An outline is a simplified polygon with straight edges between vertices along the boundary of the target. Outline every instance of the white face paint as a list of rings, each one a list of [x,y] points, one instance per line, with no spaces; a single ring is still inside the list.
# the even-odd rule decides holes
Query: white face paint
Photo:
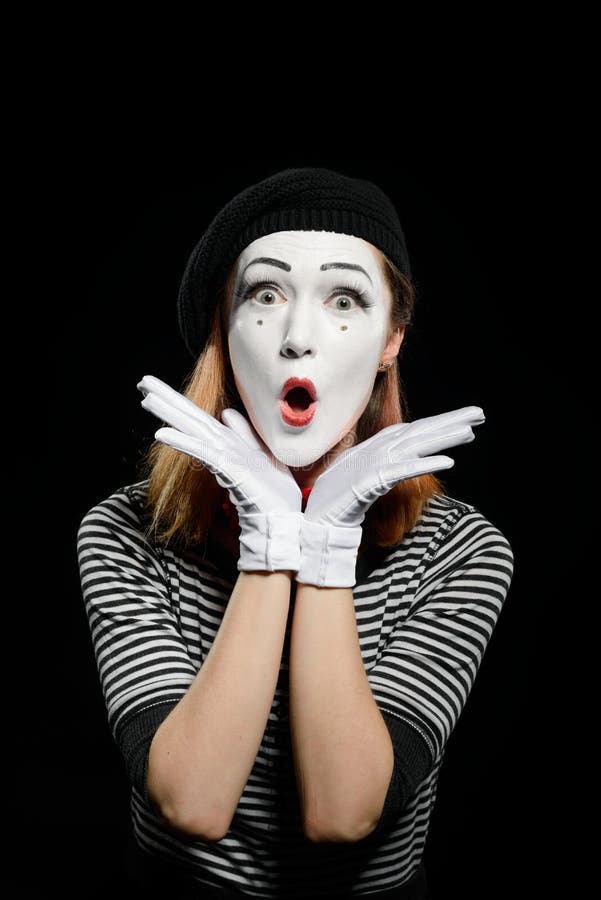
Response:
[[[387,343],[390,298],[374,249],[368,242],[354,236],[324,231],[285,231],[263,236],[246,247],[238,259],[228,328],[230,356],[237,388],[254,427],[276,458],[288,466],[300,467],[312,463],[338,444],[357,422],[369,401],[382,353]],[[309,380],[308,388],[314,391],[314,403],[301,387],[286,396],[285,382],[292,378]]]

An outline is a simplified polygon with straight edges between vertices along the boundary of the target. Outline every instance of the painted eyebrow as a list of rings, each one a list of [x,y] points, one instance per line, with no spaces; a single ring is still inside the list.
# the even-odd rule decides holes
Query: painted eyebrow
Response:
[[[325,270],[335,268],[348,269],[362,272],[368,279],[373,286],[372,279],[364,268],[360,266],[360,265],[342,262],[333,262],[331,263],[325,263],[320,266],[320,270]]]
[[[256,258],[249,262],[243,271],[243,273],[252,265],[258,263],[268,264],[273,265],[282,269],[286,271],[291,271],[291,265],[283,261],[272,258],[266,257],[260,257]]]
[[[362,272],[368,279],[373,286],[372,279],[364,268],[357,264],[341,262],[332,262],[330,263],[325,263],[320,266],[321,271],[337,268],[342,269],[348,269]],[[257,263],[270,264],[280,268],[286,271],[291,271],[291,265],[283,261],[267,257],[259,257],[249,262],[245,268],[244,272],[252,265]]]

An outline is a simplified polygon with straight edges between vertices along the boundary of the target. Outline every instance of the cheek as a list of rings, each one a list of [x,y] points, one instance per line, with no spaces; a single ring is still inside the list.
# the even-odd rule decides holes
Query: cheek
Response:
[[[332,322],[326,318],[316,329],[319,336],[314,335],[314,347],[318,355],[318,367],[325,365],[355,380],[366,381],[371,377],[371,370],[377,362],[386,342],[387,323],[384,318],[375,317],[370,321],[353,321],[350,317],[348,322]],[[268,375],[269,362],[273,357],[275,348],[280,346],[282,339],[282,322],[270,310],[263,314],[259,310],[250,314],[243,310],[231,321],[228,337],[228,343],[232,367],[236,376],[246,380],[251,373],[253,381],[260,380],[262,375]],[[363,379],[358,367],[366,373]]]
[[[339,362],[344,371],[353,370],[356,377],[361,378],[364,373],[366,378],[370,377],[372,367],[379,359],[386,342],[386,331],[377,324],[373,325],[361,322],[361,327],[346,332],[347,338],[336,341],[336,350]]]
[[[251,362],[256,363],[257,360],[266,361],[268,348],[273,346],[273,338],[270,338],[269,332],[263,317],[259,314],[250,319],[246,318],[233,324],[228,334],[228,344],[232,366],[235,371],[244,369]],[[263,367],[261,365],[255,374],[259,374]]]

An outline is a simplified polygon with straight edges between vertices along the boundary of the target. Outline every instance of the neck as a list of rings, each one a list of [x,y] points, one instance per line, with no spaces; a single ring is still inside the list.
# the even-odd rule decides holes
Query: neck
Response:
[[[321,473],[325,470],[326,466],[319,466],[317,462],[310,465],[298,468],[294,467],[289,467],[292,474],[299,488],[304,489],[311,488]]]
[[[319,476],[331,465],[334,460],[349,444],[343,444],[342,441],[317,460],[310,464],[300,467],[294,467],[290,466],[289,468],[298,485],[301,489],[306,488],[311,488]]]

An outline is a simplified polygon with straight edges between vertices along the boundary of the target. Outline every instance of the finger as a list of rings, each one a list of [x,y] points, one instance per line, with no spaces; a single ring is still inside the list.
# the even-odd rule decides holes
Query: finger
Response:
[[[197,407],[193,408],[202,415],[198,416],[186,406],[180,404],[176,405],[167,402],[154,392],[149,392],[141,402],[142,407],[163,421],[176,428],[193,436],[212,440],[218,445],[223,445],[223,441],[226,430],[219,422],[207,413]]]
[[[289,475],[291,480],[294,481],[292,474],[287,466],[274,456],[268,445],[263,441],[249,421],[237,411],[233,409],[225,409],[222,414],[222,419],[228,428],[232,429],[249,447],[267,457],[273,466],[283,473]]]
[[[355,460],[361,459],[365,455],[372,451],[378,438],[382,437],[382,443],[385,443],[386,439],[390,439],[390,435],[398,433],[399,425],[401,428],[407,427],[400,423],[396,423],[383,429],[365,440],[340,452],[328,466],[328,473],[342,466],[350,468],[355,464]]]
[[[408,449],[410,447],[411,456],[425,456],[438,453],[443,450],[471,442],[476,438],[470,426],[451,432],[444,432],[424,435],[413,439],[409,444],[405,443],[398,447],[389,448],[388,454],[391,460],[407,459]]]
[[[263,447],[259,441],[256,433],[250,422],[240,413],[236,409],[228,408],[222,412],[221,417],[224,424],[238,435],[248,446],[258,450],[263,450]]]
[[[423,435],[443,434],[458,435],[458,442],[463,443],[473,439],[466,430],[484,422],[485,418],[481,407],[471,406],[408,423],[395,423],[382,429],[361,443],[345,451],[331,464],[330,468],[336,467],[354,456],[361,456],[367,452],[371,454],[390,452],[403,446],[407,448],[411,447],[412,453],[415,439]],[[449,442],[436,445],[438,449],[456,445],[453,436]]]
[[[215,475],[218,484],[227,489],[237,491],[237,502],[249,508],[255,503],[255,499],[247,493],[242,482],[240,467],[236,464],[235,460],[229,459],[215,451],[214,447],[204,441],[192,437],[173,428],[163,427],[156,431],[155,438],[159,441],[198,460]]]
[[[155,433],[155,439],[175,449],[199,460],[204,464],[212,471],[218,470],[218,455],[210,444],[204,441],[184,433],[175,428],[167,427],[161,427]]]
[[[146,375],[137,386],[147,397],[155,397],[167,406],[170,406],[183,413],[187,413],[194,420],[206,425],[218,423],[216,419],[204,410],[199,407],[190,399],[179,393],[156,377]]]
[[[382,484],[388,490],[393,486],[401,481],[442,470],[449,469],[454,465],[454,459],[443,455],[422,458],[406,460],[386,466],[382,467],[378,474]]]
[[[471,428],[484,421],[482,411],[476,406],[462,409],[406,424],[400,424],[395,432],[394,427],[379,431],[369,448],[370,453],[403,451],[407,455],[420,455],[424,452],[432,452],[475,439]],[[419,448],[432,439],[432,448],[421,452]]]
[[[404,444],[404,434],[409,426],[405,423],[395,423],[386,427],[362,442],[341,452],[328,467],[328,473],[341,467],[351,470],[355,468],[363,470],[369,467],[372,471],[375,466],[390,462],[393,458],[393,452]],[[407,458],[406,451],[403,458]],[[411,452],[411,456],[418,455]]]
[[[383,495],[400,482],[412,478],[450,468],[454,465],[454,461],[448,456],[433,456],[431,457],[406,459],[390,464],[383,465],[375,469],[371,468],[357,480],[354,483],[353,492],[358,500],[373,502],[375,498]]]
[[[137,385],[137,389],[141,391],[145,395],[152,391],[156,392],[160,392],[161,387],[166,387],[165,383],[156,377],[151,375],[145,375]]]
[[[482,408],[475,406],[469,406],[433,416],[423,418],[410,423],[410,431],[414,434],[424,433],[456,426],[466,425],[472,427],[481,424],[486,420]]]
[[[238,472],[242,471],[251,472],[256,471],[260,472],[265,470],[265,454],[239,442],[230,447],[220,447],[212,440],[207,440],[202,436],[191,435],[174,428],[164,427],[157,430],[155,437],[159,440],[178,450],[199,459],[212,470]]]

